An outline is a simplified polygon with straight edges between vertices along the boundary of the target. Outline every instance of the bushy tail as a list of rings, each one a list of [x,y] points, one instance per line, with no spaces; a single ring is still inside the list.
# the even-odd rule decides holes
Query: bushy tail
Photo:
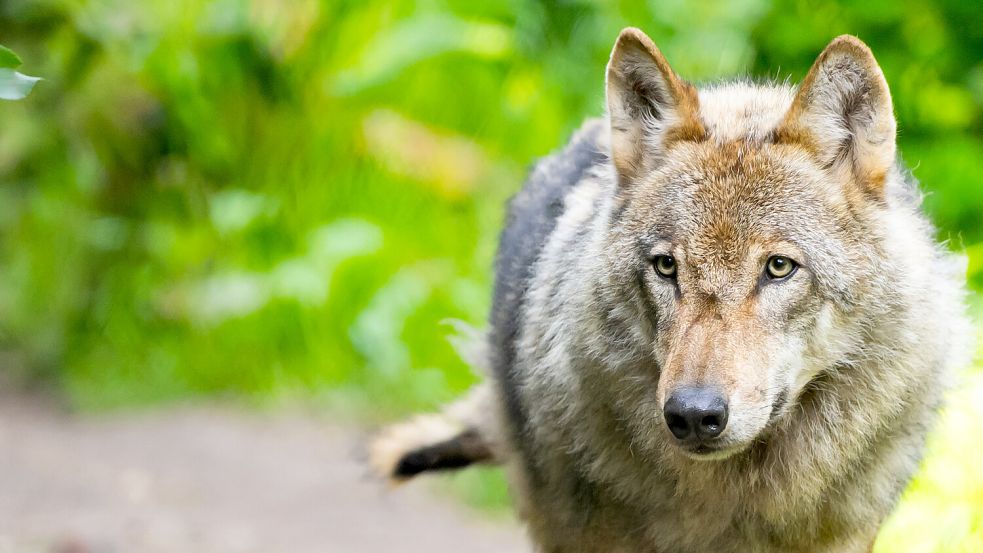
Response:
[[[473,387],[465,397],[450,405],[440,413],[419,415],[406,422],[394,425],[383,430],[369,445],[369,463],[380,475],[394,482],[402,482],[424,472],[456,469],[478,463],[495,464],[501,461],[497,408],[491,382],[486,381]]]

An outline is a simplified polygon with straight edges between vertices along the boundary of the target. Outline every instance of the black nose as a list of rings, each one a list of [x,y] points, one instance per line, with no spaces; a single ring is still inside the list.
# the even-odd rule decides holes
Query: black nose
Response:
[[[673,435],[680,440],[690,440],[694,439],[705,440],[718,436],[724,429],[727,423],[728,413],[727,403],[724,397],[714,388],[693,386],[679,388],[672,393],[666,402],[664,408],[664,415],[668,426]]]

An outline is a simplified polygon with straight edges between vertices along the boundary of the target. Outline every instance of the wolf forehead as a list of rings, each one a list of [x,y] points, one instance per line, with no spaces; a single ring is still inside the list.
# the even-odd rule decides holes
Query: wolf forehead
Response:
[[[759,211],[767,213],[791,202],[798,208],[832,207],[845,213],[848,207],[842,190],[833,187],[806,145],[798,142],[776,140],[776,133],[792,106],[796,90],[789,85],[740,82],[722,82],[698,89],[697,116],[702,132],[696,135],[668,134],[661,142],[652,145],[651,154],[661,159],[648,175],[639,175],[628,189],[628,196],[655,194],[661,200],[671,200],[671,205],[687,206],[702,198],[711,223],[722,215],[748,215]]]
[[[720,144],[742,141],[750,144],[759,143],[771,140],[773,133],[792,106],[796,90],[792,86],[777,84],[758,84],[741,81],[717,83],[698,89],[699,116],[708,139]]]
[[[852,208],[843,189],[825,175],[821,169],[802,149],[795,146],[737,140],[724,143],[683,141],[667,145],[661,154],[663,160],[656,169],[620,191],[614,222],[650,244],[657,242],[713,242],[723,254],[753,243],[786,241],[798,243],[818,231],[849,241],[863,239],[866,234],[863,223]]]
[[[669,252],[673,247],[684,247],[690,261],[711,270],[724,267],[737,268],[745,266],[750,256],[777,253],[795,256],[800,263],[813,259],[846,260],[848,245],[866,242],[870,232],[850,203],[846,188],[832,180],[806,148],[797,143],[780,143],[773,136],[791,107],[796,89],[783,84],[719,83],[699,90],[699,116],[704,136],[669,140],[658,145],[660,161],[649,174],[637,176],[634,182],[619,191],[620,203],[614,220],[621,236],[630,236],[643,256]]]

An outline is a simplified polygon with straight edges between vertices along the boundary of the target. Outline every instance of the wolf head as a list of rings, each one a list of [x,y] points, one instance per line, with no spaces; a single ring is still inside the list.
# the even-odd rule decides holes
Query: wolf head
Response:
[[[747,447],[800,398],[807,386],[833,367],[851,362],[874,319],[870,309],[890,312],[891,257],[882,250],[890,226],[884,222],[889,183],[902,180],[895,166],[895,122],[888,85],[869,48],[853,36],[838,37],[824,50],[798,88],[732,83],[698,90],[677,76],[651,40],[637,29],[625,29],[617,40],[606,72],[611,159],[617,181],[617,194],[603,248],[613,298],[634,298],[643,305],[655,366],[654,396],[667,438],[687,456],[701,459],[724,458]],[[642,383],[649,377],[637,374],[630,377]]]

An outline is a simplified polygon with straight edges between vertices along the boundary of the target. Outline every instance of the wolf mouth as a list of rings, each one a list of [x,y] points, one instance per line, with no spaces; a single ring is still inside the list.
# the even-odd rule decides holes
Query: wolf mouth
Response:
[[[743,448],[739,446],[729,445],[713,445],[705,443],[700,443],[682,447],[681,450],[686,457],[692,460],[701,461],[716,461],[726,459],[741,451]]]

